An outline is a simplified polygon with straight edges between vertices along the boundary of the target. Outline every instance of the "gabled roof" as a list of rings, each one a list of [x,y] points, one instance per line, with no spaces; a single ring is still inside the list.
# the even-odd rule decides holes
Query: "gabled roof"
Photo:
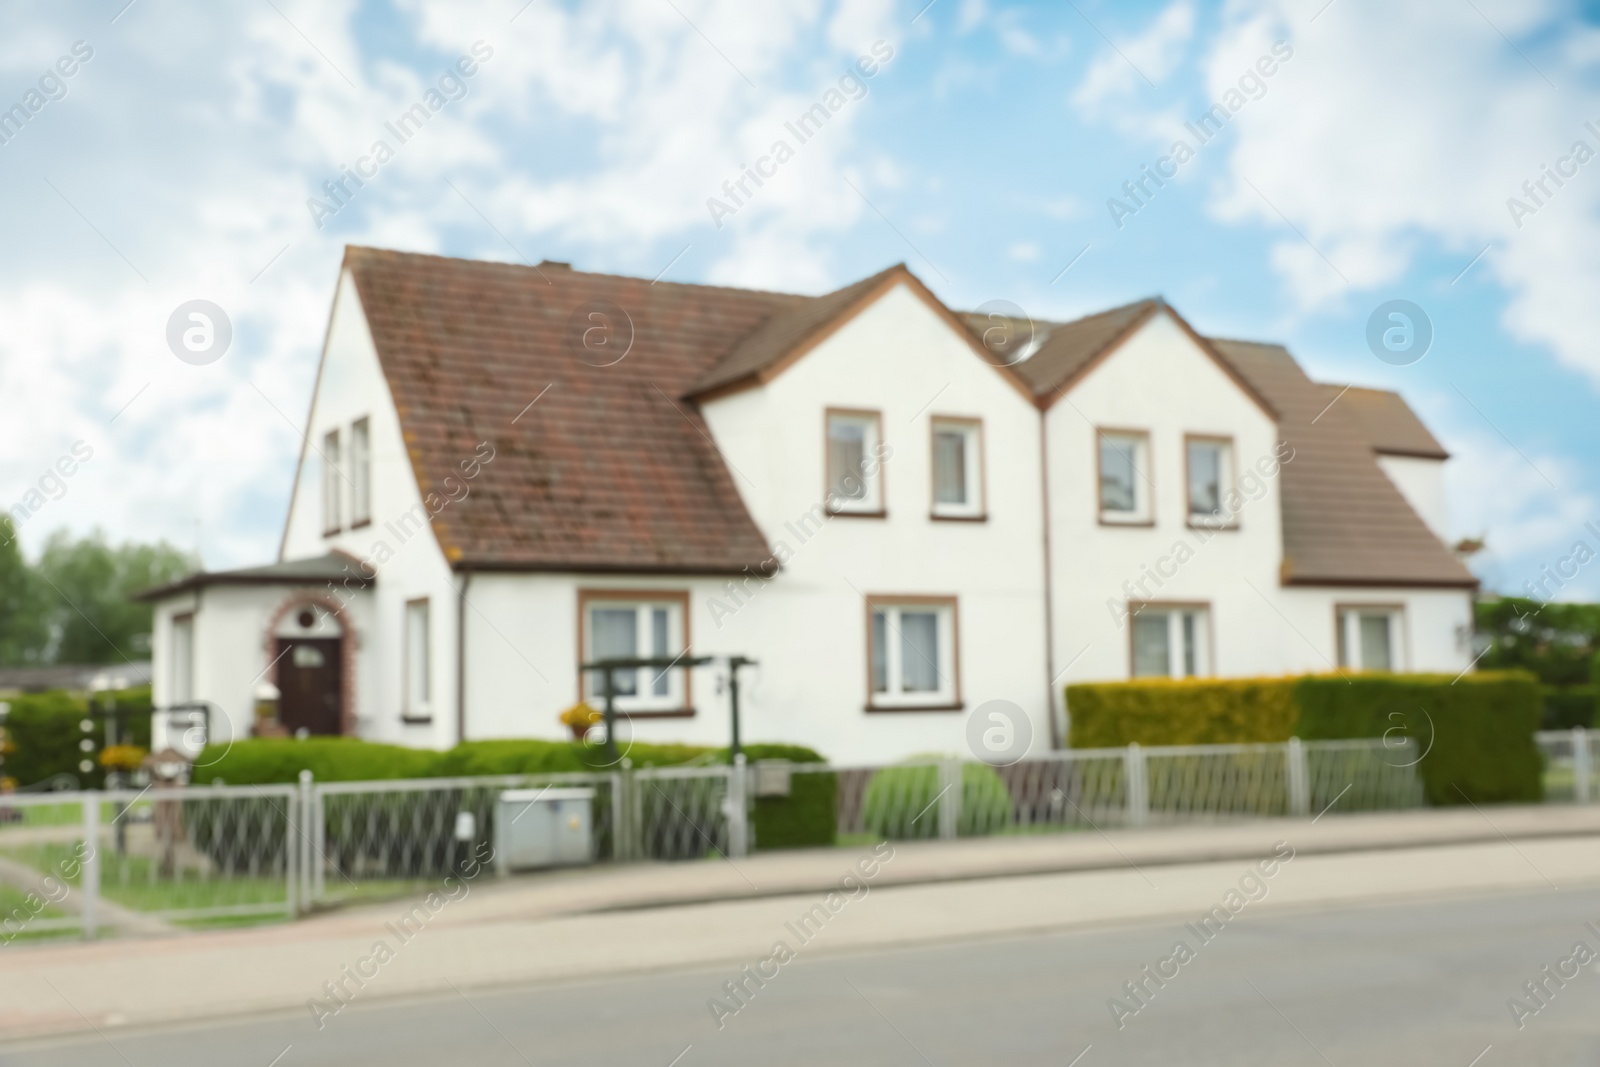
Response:
[[[1392,391],[1354,386],[1342,386],[1324,383],[1320,385],[1327,402],[1345,406],[1363,440],[1378,454],[1441,460],[1449,459],[1449,454],[1400,395]]]
[[[345,253],[395,404],[420,489],[434,492],[485,441],[496,450],[464,498],[440,510],[432,526],[446,557],[458,568],[731,574],[770,557],[770,549],[746,509],[698,409],[680,398],[713,365],[773,315],[807,301],[806,297],[579,272],[553,263],[541,268],[351,247]]]
[[[1210,357],[1267,416],[1277,418],[1270,401],[1239,375],[1186,320],[1160,298],[1150,298],[1068,322],[1015,323],[1013,334],[1033,329],[1037,336],[1031,352],[994,353],[1013,362],[1010,369],[1030,387],[1040,408],[1047,408],[1161,311],[1166,313],[1206,356]],[[978,313],[968,313],[963,317],[981,338],[989,318]]]
[[[172,582],[137,593],[131,598],[137,601],[155,601],[180,592],[212,585],[321,585],[332,581],[354,588],[372,585],[374,579],[364,576],[358,560],[335,550],[321,556],[224,571],[198,571]]]
[[[1282,578],[1286,584],[1475,587],[1477,582],[1465,565],[1433,534],[1377,464],[1356,405],[1331,404],[1327,387],[1312,382],[1285,348],[1275,344],[1213,339],[1213,346],[1280,411],[1279,435],[1295,451],[1280,473],[1283,550]]]

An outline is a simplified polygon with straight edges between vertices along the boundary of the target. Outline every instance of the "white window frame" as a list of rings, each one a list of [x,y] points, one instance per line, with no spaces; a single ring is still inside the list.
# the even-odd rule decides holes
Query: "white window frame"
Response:
[[[1163,677],[1174,678],[1213,676],[1214,671],[1212,660],[1212,624],[1210,606],[1206,604],[1148,603],[1129,605],[1129,678]],[[1159,616],[1165,618],[1167,626],[1167,668],[1164,674],[1139,674],[1137,668],[1136,629],[1140,618],[1148,619]],[[1185,619],[1194,620],[1186,626]]]
[[[930,482],[931,514],[937,518],[957,518],[972,519],[984,517],[986,510],[986,486],[984,480],[983,437],[981,420],[948,416],[936,416],[931,420],[930,439]],[[957,434],[963,437],[963,473],[967,499],[959,503],[938,501],[938,437],[942,434]]]
[[[1185,454],[1184,483],[1185,511],[1190,526],[1212,528],[1232,528],[1238,524],[1238,515],[1226,511],[1226,500],[1234,492],[1236,483],[1233,439],[1219,435],[1191,434],[1185,436],[1184,445]],[[1195,511],[1192,492],[1193,452],[1194,446],[1211,446],[1218,450],[1218,474],[1217,511],[1208,513]]]
[[[1154,520],[1150,468],[1150,435],[1147,431],[1118,429],[1097,429],[1094,449],[1096,506],[1101,523],[1117,525],[1151,525]],[[1134,475],[1132,485],[1134,496],[1133,510],[1108,509],[1105,505],[1104,492],[1105,474],[1103,451],[1108,445],[1131,452]]]
[[[342,499],[340,461],[340,431],[336,428],[325,433],[321,455],[323,460],[322,483],[323,535],[330,535],[341,531],[341,505]]]
[[[1336,655],[1339,668],[1361,671],[1372,670],[1386,670],[1397,673],[1406,671],[1405,611],[1402,605],[1349,603],[1336,605]],[[1363,654],[1360,629],[1362,616],[1385,616],[1388,620],[1388,651],[1389,663],[1387,668],[1367,665]]]
[[[842,515],[882,516],[885,512],[882,464],[878,457],[882,436],[882,415],[874,411],[830,408],[825,411],[824,458],[824,498],[830,513]],[[863,439],[863,492],[860,498],[842,497],[835,492],[835,474],[832,461],[833,430],[836,424],[861,427]]]
[[[874,596],[867,599],[867,683],[869,708],[889,710],[912,708],[946,709],[960,707],[957,600],[952,597],[912,597]],[[903,618],[908,613],[932,613],[936,618],[937,661],[934,665],[936,688],[932,690],[905,690]],[[876,680],[877,628],[875,617],[880,614],[885,618],[884,634],[888,638],[885,647],[887,689],[879,691]]]
[[[351,527],[355,528],[369,524],[372,519],[370,418],[363,417],[352,422],[351,431],[349,465],[351,473],[351,504],[350,511]]]
[[[171,616],[171,669],[169,677],[170,692],[168,703],[174,705],[195,700],[195,614],[190,611]]]
[[[402,702],[403,716],[408,719],[431,719],[433,682],[431,608],[429,598],[424,597],[406,601],[404,606],[402,626]]]
[[[624,594],[616,595],[604,590],[587,590],[582,595],[583,654],[585,663],[597,659],[594,629],[595,610],[633,610],[635,617],[635,646],[637,658],[650,658],[659,654],[655,648],[654,611],[666,610],[666,657],[680,657],[688,646],[685,620],[685,599],[679,595]],[[669,669],[637,668],[634,694],[615,694],[615,706],[618,711],[630,713],[677,712],[689,707],[686,668],[674,667]],[[604,678],[600,671],[585,671],[581,682],[584,699],[599,711],[604,709]],[[665,683],[665,693],[658,693],[658,680]]]

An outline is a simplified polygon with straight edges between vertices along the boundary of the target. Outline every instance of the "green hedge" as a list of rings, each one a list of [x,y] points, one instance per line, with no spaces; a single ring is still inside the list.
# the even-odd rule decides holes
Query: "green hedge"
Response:
[[[1360,674],[1241,679],[1157,679],[1067,686],[1066,696],[1070,718],[1069,745],[1078,748],[1115,747],[1136,741],[1147,746],[1282,741],[1293,735],[1306,740],[1410,736],[1428,751],[1418,766],[1430,804],[1538,801],[1542,796],[1542,762],[1533,738],[1543,714],[1543,699],[1535,677],[1521,671],[1483,672],[1453,678],[1449,675]]]
[[[936,801],[941,791],[939,766],[925,764],[884,768],[876,772],[868,783],[863,802],[863,819],[868,832],[887,839],[930,839],[938,836],[940,818]],[[1010,794],[1003,780],[993,768],[984,763],[962,763],[961,802],[957,827],[959,836],[982,835],[1008,824],[1011,811]]]
[[[1600,687],[1590,684],[1565,686],[1547,685],[1541,686],[1543,701],[1543,716],[1541,728],[1548,730],[1560,730],[1578,727],[1590,728],[1594,725],[1596,708]]]
[[[7,698],[10,709],[5,720],[6,743],[0,775],[15,779],[21,787],[33,785],[60,774],[71,775],[84,787],[99,788],[104,784],[105,771],[97,763],[87,775],[79,770],[79,764],[87,755],[80,750],[80,742],[87,736],[80,727],[90,708],[86,695],[56,690]],[[149,686],[97,695],[97,707],[104,707],[108,696],[116,701],[116,707],[129,710],[125,723],[128,735],[119,740],[149,749],[151,695]],[[87,757],[94,760],[105,741],[104,720],[95,717],[92,735],[96,750]]]
[[[827,846],[835,844],[836,824],[837,774],[829,771],[791,774],[789,797],[755,797],[753,821],[754,845],[759,850]],[[761,760],[787,760],[793,763],[824,763],[826,759],[813,750],[802,746],[777,744],[744,745],[745,758],[752,764]],[[729,750],[723,749],[716,754],[720,763],[729,761]]]

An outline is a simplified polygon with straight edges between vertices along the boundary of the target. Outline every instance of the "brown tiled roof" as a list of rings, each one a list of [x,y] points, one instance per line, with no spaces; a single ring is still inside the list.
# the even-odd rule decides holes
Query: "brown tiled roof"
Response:
[[[1378,454],[1446,460],[1449,454],[1400,395],[1391,391],[1361,387],[1320,384],[1326,402],[1346,406],[1362,438]]]
[[[1046,396],[1060,388],[1064,388],[1100,356],[1163,306],[1159,299],[1147,299],[1065,323],[1037,322],[1032,325],[1036,335],[1036,347],[1032,355],[1013,365],[1015,370],[1038,396]],[[968,315],[968,322],[981,334],[986,324],[984,315]]]
[[[1354,405],[1346,407],[1343,400],[1328,407],[1329,392],[1309,379],[1285,348],[1279,345],[1212,339],[1213,347],[1280,412],[1279,434],[1295,453],[1281,468],[1280,481],[1284,554],[1281,573],[1286,584],[1326,584],[1474,587],[1477,580],[1423,522],[1377,464]]]
[[[739,343],[695,382],[688,393],[698,396],[741,383],[753,384],[767,379],[785,366],[792,355],[805,350],[852,308],[875,295],[877,290],[898,276],[908,274],[902,263],[821,297],[796,301],[779,310]]]
[[[398,413],[420,487],[444,495],[443,481],[486,440],[497,450],[462,500],[442,508],[433,526],[441,547],[455,565],[485,568],[727,573],[769,558],[769,547],[742,503],[733,479],[740,477],[721,457],[697,408],[681,399],[710,369],[775,314],[811,302],[806,297],[584,273],[553,265],[537,268],[352,247],[346,255]],[[608,350],[600,332],[590,334],[595,350],[584,348],[585,315],[600,300],[622,310]],[[626,356],[608,366],[616,346],[632,332]]]

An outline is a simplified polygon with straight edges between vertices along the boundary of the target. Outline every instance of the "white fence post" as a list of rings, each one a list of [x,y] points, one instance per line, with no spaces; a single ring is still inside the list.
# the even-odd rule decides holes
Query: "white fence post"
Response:
[[[1575,799],[1576,803],[1589,803],[1591,796],[1592,764],[1591,755],[1586,736],[1586,731],[1582,726],[1573,728],[1572,735]]]
[[[1144,752],[1136,741],[1127,746],[1124,757],[1125,814],[1128,825],[1141,826],[1148,822],[1148,785],[1146,771],[1147,766]]]
[[[314,784],[312,791],[312,822],[311,829],[313,853],[315,859],[312,865],[312,900],[323,900],[326,894],[325,878],[327,862],[325,804],[325,796],[321,788]]]
[[[312,899],[313,876],[312,865],[314,861],[311,829],[314,801],[312,771],[303,768],[299,773],[299,789],[297,809],[299,818],[297,847],[299,851],[300,901],[302,910],[309,910]]]
[[[619,770],[609,774],[611,811],[611,835],[612,839],[611,856],[612,862],[626,861],[625,817],[624,774]]]
[[[100,796],[99,792],[89,791],[83,794],[83,832],[85,851],[81,868],[80,890],[83,895],[81,913],[84,939],[94,939],[97,933],[97,907],[100,891],[100,860],[99,856]]]
[[[948,758],[940,764],[941,792],[939,798],[939,838],[953,841],[958,835],[962,796],[962,764],[959,758]]]
[[[748,854],[748,826],[746,758],[742,752],[734,756],[734,760],[728,769],[728,783],[726,803],[729,833],[729,857],[735,859],[742,858]]]
[[[1291,737],[1286,745],[1288,807],[1291,816],[1304,816],[1309,814],[1310,805],[1308,764],[1306,751],[1303,742],[1297,737]]]

